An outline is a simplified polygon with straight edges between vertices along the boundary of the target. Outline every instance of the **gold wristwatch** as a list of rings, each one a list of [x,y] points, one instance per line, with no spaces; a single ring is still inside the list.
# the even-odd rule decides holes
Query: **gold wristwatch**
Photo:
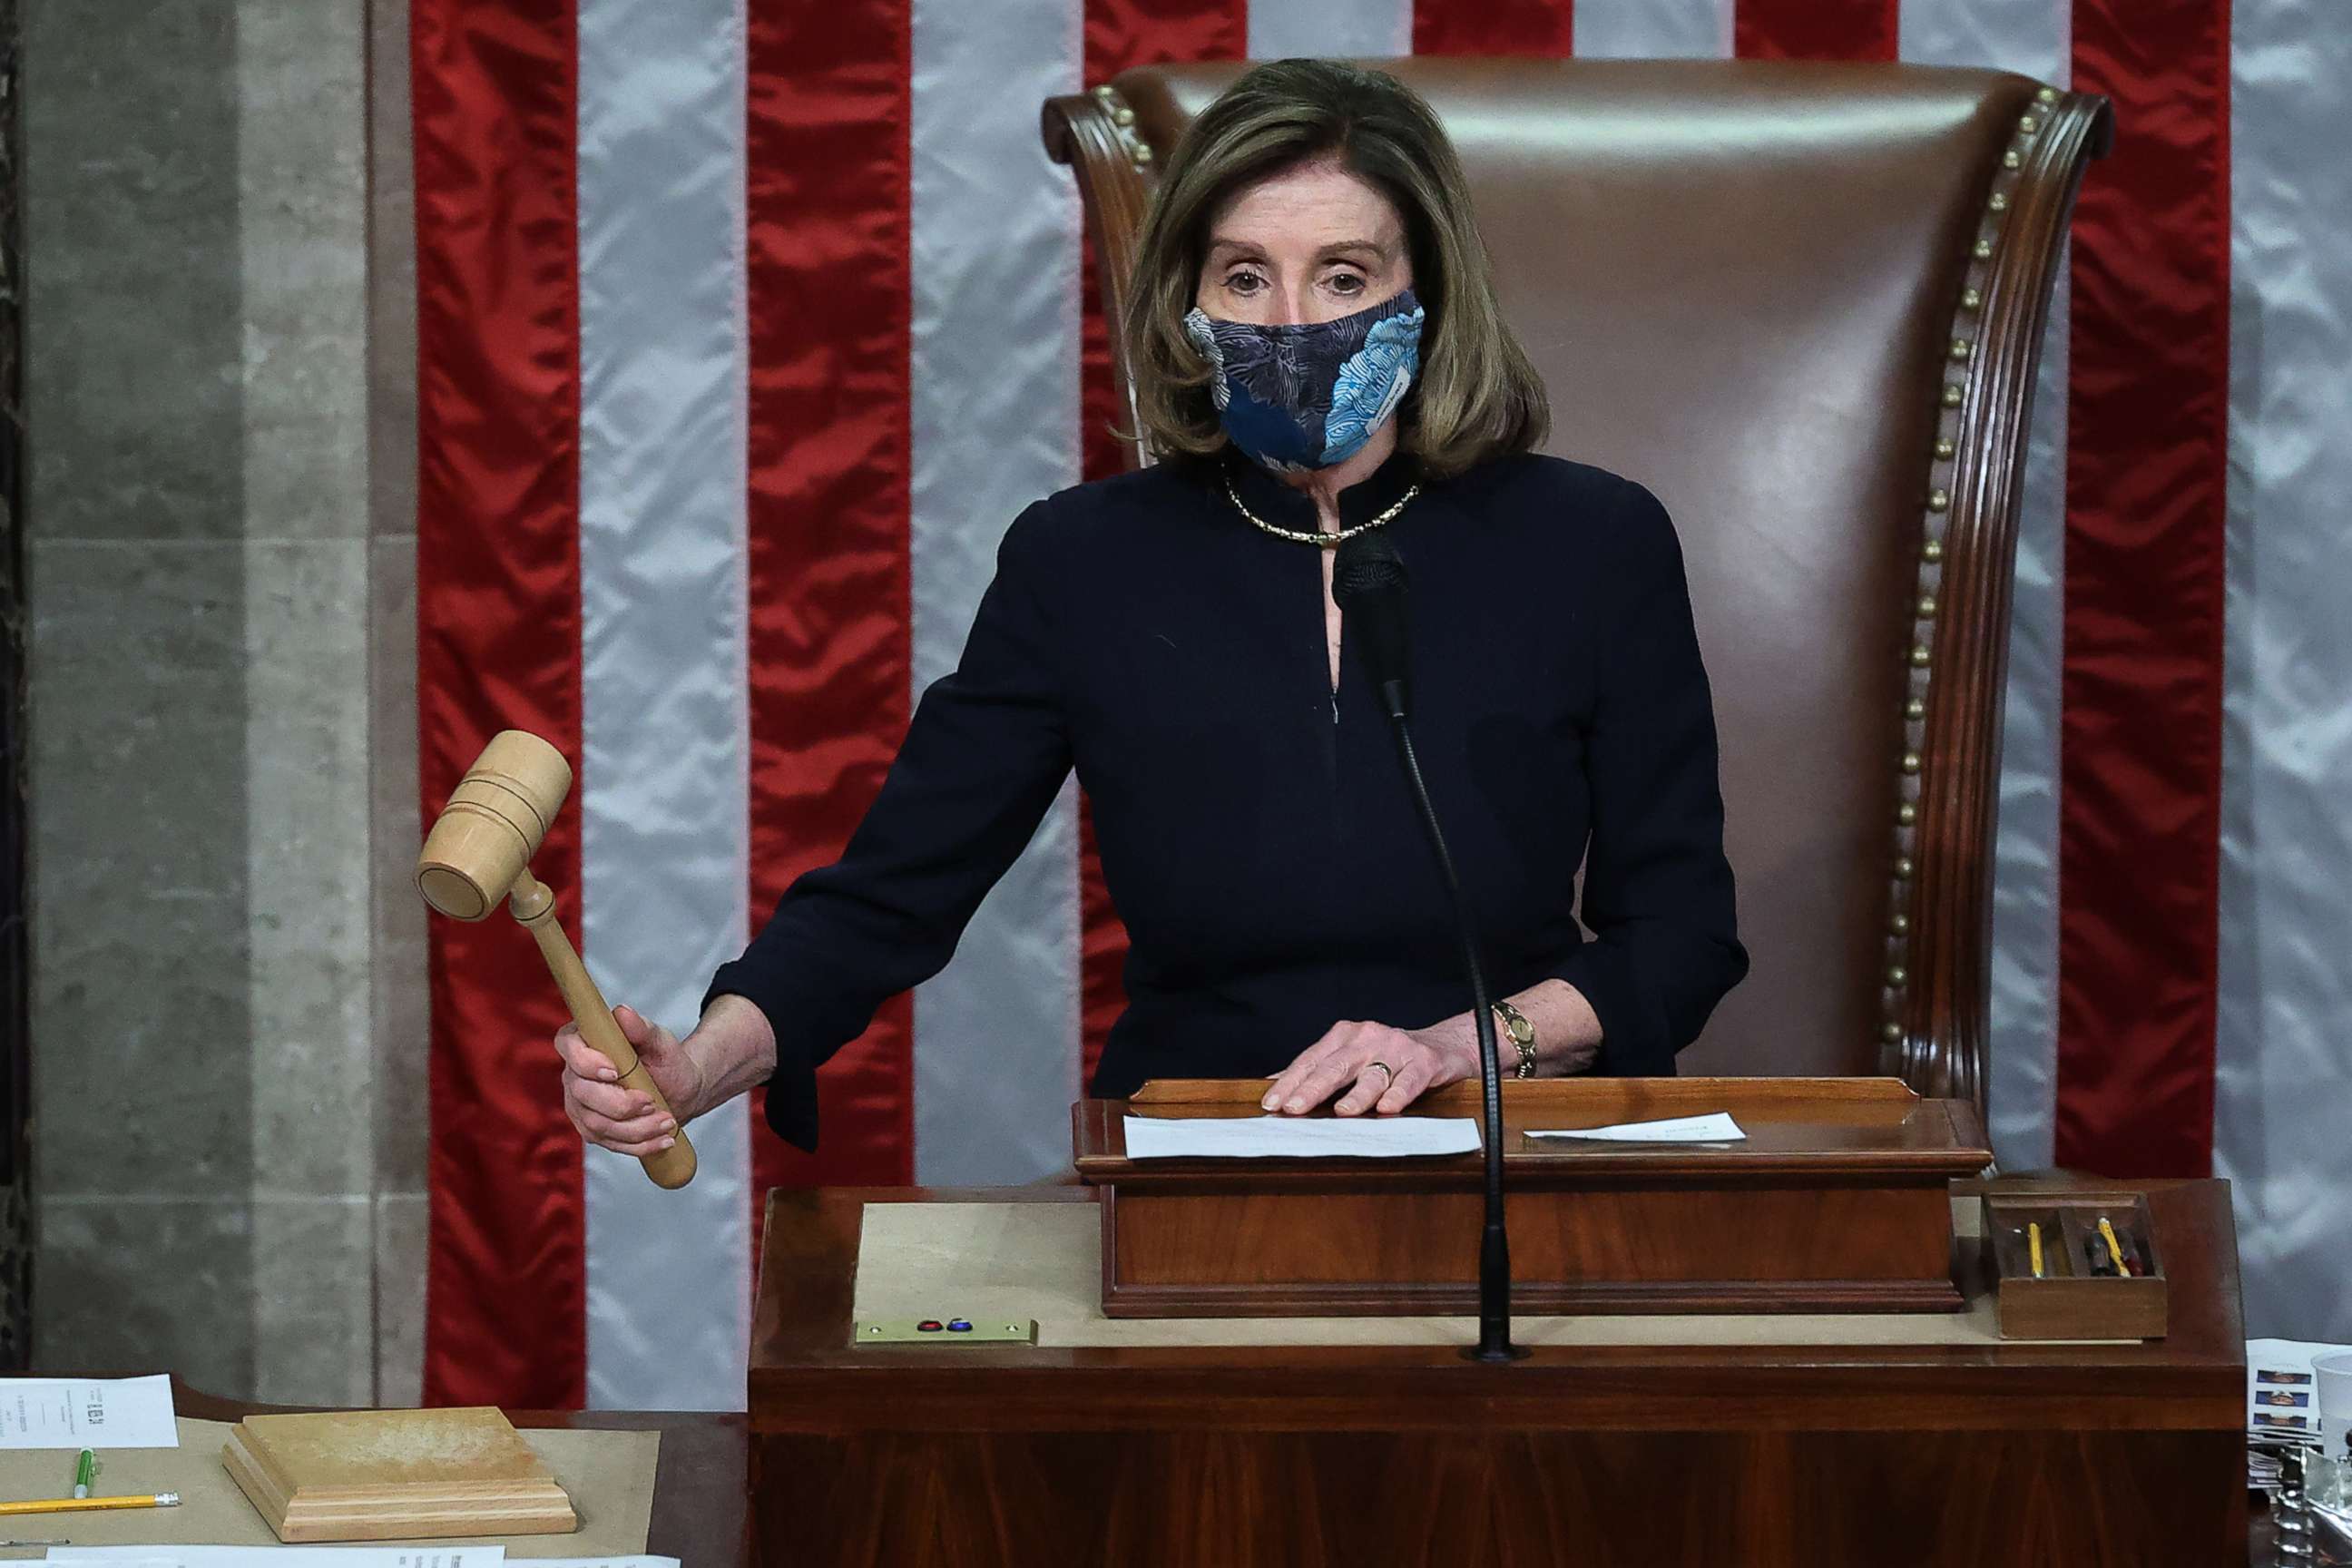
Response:
[[[1492,1004],[1492,1009],[1517,1052],[1517,1061],[1514,1076],[1521,1080],[1535,1077],[1538,1060],[1533,1026],[1522,1012],[1507,1000],[1498,1000]]]

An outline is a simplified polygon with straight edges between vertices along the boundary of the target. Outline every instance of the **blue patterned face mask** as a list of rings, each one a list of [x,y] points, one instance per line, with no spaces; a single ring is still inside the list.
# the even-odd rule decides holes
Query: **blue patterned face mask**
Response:
[[[1409,288],[1386,301],[1328,321],[1268,326],[1213,319],[1196,307],[1183,318],[1187,335],[1213,366],[1212,393],[1227,435],[1238,447],[1274,471],[1291,472],[1328,468],[1352,457],[1392,415],[1417,374],[1423,311]]]

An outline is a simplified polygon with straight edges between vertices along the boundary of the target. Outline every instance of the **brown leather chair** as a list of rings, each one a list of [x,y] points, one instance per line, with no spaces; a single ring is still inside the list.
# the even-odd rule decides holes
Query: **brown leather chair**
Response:
[[[2084,163],[2105,150],[2106,103],[1997,72],[1897,66],[1778,63],[1413,59],[1381,63],[1428,98],[1460,147],[1510,315],[1552,395],[1552,451],[1617,470],[1653,488],[1677,520],[1721,729],[1729,847],[1753,968],[1682,1061],[1686,1073],[1899,1074],[1924,1093],[1984,1100],[1990,873],[2010,595],[2029,399],[2067,217]],[[1076,169],[1097,247],[1107,307],[1116,312],[1159,157],[1243,64],[1139,68],[1044,110],[1048,151]]]

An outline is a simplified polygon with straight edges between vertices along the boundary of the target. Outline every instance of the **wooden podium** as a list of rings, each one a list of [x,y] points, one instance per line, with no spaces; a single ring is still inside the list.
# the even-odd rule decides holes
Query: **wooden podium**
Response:
[[[2002,1342],[1981,1274],[1981,1247],[1969,1222],[1983,1182],[1949,1182],[1931,1168],[1973,1149],[1974,1125],[1859,1086],[1840,1108],[1821,1088],[1759,1088],[1729,1109],[1749,1133],[1727,1151],[1591,1150],[1581,1169],[1533,1173],[1548,1153],[1513,1153],[1515,1268],[1580,1315],[1519,1315],[1523,1362],[1477,1364],[1460,1302],[1475,1221],[1475,1162],[1426,1161],[1350,1172],[1251,1161],[1229,1172],[1129,1163],[1109,1135],[1127,1110],[1211,1114],[1215,1097],[1169,1089],[1133,1105],[1081,1106],[1078,1164],[1092,1184],[1013,1190],[839,1189],[771,1193],[749,1372],[752,1534],[768,1563],[1664,1565],[1743,1568],[2210,1564],[2245,1562],[2243,1331],[2227,1187],[2213,1181],[2151,1184],[2147,1208],[2166,1258],[2172,1308],[2165,1339],[2101,1342]],[[1675,1084],[1514,1086],[1521,1130],[1642,1119],[1692,1109]],[[860,1315],[1027,1315],[1038,1323],[1036,1343],[856,1343]],[[1854,1195],[1918,1189],[1944,1205],[1885,1197],[1885,1246],[1901,1268],[1859,1273],[1818,1234],[1879,1203]],[[1759,1263],[1776,1237],[1811,1262],[1773,1274]],[[1914,1283],[1939,1281],[1961,1309],[1921,1310]],[[1737,1195],[1753,1189],[1785,1206],[1753,1225]],[[1447,1207],[1469,1193],[1458,1243],[1441,1234]],[[1911,1228],[1945,1239],[1933,1279]],[[1189,1300],[1218,1316],[1133,1316]],[[1162,1272],[1126,1271],[1139,1255],[1187,1260]],[[1864,1308],[1838,1293],[1905,1286]]]
[[[1896,1079],[1696,1079],[1509,1081],[1504,1085],[1504,1148],[1516,1310],[1523,1313],[1958,1310],[1964,1303],[1955,1268],[1948,1184],[1983,1173],[1992,1161],[1978,1118],[1964,1102],[1923,1100]],[[1181,1079],[1148,1086],[1133,1100],[1082,1100],[1074,1110],[1075,1168],[1101,1194],[1104,1311],[1118,1318],[1474,1312],[1484,1158],[1129,1161],[1122,1131],[1126,1117],[1259,1117],[1260,1083]],[[1747,1137],[1720,1146],[1536,1139],[1531,1131],[1593,1128],[1727,1110]],[[1479,1085],[1465,1081],[1424,1096],[1415,1114],[1475,1118]]]

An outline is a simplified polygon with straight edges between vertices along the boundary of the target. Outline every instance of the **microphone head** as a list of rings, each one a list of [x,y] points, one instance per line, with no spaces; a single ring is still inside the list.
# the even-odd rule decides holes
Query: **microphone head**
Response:
[[[1348,540],[1338,547],[1332,579],[1333,598],[1344,616],[1347,641],[1355,648],[1386,711],[1392,720],[1405,721],[1410,709],[1409,614],[1405,564],[1393,544],[1377,530]]]
[[[1370,598],[1402,595],[1407,585],[1405,563],[1393,544],[1381,531],[1376,530],[1348,540],[1337,548],[1332,591],[1336,604],[1344,613]]]

